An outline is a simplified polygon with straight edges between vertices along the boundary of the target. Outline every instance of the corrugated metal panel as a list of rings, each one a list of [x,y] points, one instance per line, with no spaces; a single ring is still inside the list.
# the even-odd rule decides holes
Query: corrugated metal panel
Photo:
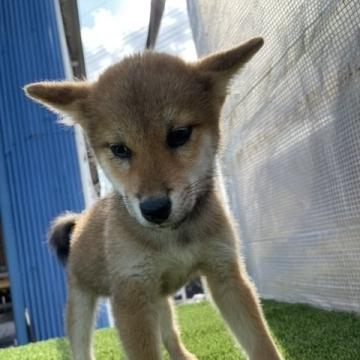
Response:
[[[6,248],[19,342],[25,342],[23,318],[24,307],[28,308],[36,340],[63,335],[63,313],[65,298],[64,272],[49,253],[46,243],[46,234],[49,222],[59,212],[69,209],[76,211],[82,210],[84,203],[73,129],[65,130],[55,124],[55,116],[46,111],[25,98],[22,89],[25,84],[36,80],[64,78],[64,69],[56,17],[55,2],[47,0],[33,0],[23,1],[1,0],[0,8],[0,117],[2,165],[1,182],[1,209],[4,222],[4,236],[7,243]]]

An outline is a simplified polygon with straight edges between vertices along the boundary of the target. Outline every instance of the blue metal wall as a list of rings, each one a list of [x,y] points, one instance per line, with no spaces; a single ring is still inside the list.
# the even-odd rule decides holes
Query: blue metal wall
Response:
[[[1,212],[11,287],[18,340],[20,344],[28,341],[24,321],[24,310],[28,309],[33,327],[35,338],[39,340],[64,334],[63,315],[66,292],[63,270],[49,252],[46,243],[46,235],[49,222],[56,215],[65,210],[81,211],[84,204],[74,133],[71,129],[65,129],[55,123],[56,117],[24,97],[22,87],[29,82],[46,79],[63,79],[65,75],[54,1],[50,0],[0,0],[0,190]]]

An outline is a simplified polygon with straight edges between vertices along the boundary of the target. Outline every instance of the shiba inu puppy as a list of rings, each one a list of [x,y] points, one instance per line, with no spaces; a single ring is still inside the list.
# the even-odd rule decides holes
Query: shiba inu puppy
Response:
[[[193,63],[187,63],[176,57],[150,52],[128,57],[106,70],[94,84],[85,81],[69,82],[43,82],[25,86],[28,96],[52,110],[67,115],[84,130],[100,164],[113,185],[114,191],[81,214],[66,214],[54,220],[49,240],[68,269],[67,329],[74,359],[92,360],[91,339],[96,301],[99,296],[110,297],[116,325],[128,360],[161,360],[161,339],[173,360],[197,359],[182,344],[174,319],[170,296],[194,276],[200,274],[205,278],[215,303],[237,339],[250,358],[256,360],[281,358],[270,335],[253,285],[249,280],[239,255],[237,232],[231,215],[221,194],[221,186],[216,167],[220,138],[220,114],[229,82],[239,69],[259,50],[263,43],[262,38],[255,38],[231,50],[214,54]]]

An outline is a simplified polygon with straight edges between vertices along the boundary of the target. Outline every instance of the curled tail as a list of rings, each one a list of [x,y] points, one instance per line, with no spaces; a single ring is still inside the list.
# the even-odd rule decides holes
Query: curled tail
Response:
[[[72,213],[69,212],[61,215],[54,219],[50,228],[48,236],[49,241],[49,245],[56,254],[58,258],[63,265],[66,265],[70,250],[70,244],[71,234],[76,222],[80,216],[80,214]]]

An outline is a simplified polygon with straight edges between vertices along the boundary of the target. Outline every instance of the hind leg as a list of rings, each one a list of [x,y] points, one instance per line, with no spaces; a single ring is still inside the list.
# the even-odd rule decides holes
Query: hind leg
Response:
[[[169,298],[161,299],[159,306],[159,316],[161,336],[163,342],[165,347],[169,354],[172,360],[195,360],[197,359],[194,355],[187,351],[185,347],[182,343],[178,331],[176,327],[176,323],[174,317],[174,311],[172,302]]]
[[[73,284],[69,284],[69,290],[67,308],[67,329],[73,360],[92,360],[94,359],[91,342],[94,324],[96,303],[97,297],[93,294],[84,290]]]

